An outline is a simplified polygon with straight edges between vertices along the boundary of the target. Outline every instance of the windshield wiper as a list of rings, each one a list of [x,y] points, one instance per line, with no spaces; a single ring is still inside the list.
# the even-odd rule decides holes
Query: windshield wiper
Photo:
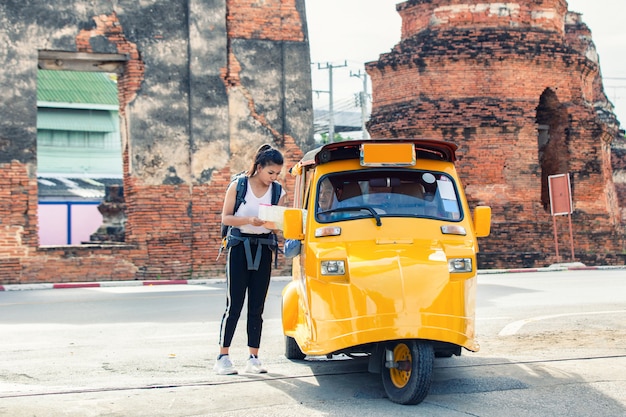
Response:
[[[361,206],[341,207],[317,212],[318,215],[323,214],[330,214],[336,212],[340,212],[361,211],[366,210],[370,212],[376,220],[376,225],[380,227],[382,224],[380,215],[377,212],[374,207],[365,205]]]

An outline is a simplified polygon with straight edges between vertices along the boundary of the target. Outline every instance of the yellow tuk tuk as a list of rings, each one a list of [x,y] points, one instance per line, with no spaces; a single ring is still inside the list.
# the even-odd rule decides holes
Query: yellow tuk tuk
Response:
[[[402,404],[419,404],[427,395],[431,384],[434,356],[461,355],[461,348],[476,352],[479,348],[475,338],[475,307],[477,238],[489,235],[491,211],[489,207],[476,207],[472,218],[461,183],[454,167],[456,144],[444,141],[419,139],[350,140],[328,144],[308,153],[289,171],[296,177],[294,208],[283,210],[283,237],[300,243],[299,253],[293,258],[292,278],[283,291],[282,320],[286,343],[285,352],[288,359],[304,359],[306,355],[369,354],[369,371],[382,374],[383,385],[390,400]]]

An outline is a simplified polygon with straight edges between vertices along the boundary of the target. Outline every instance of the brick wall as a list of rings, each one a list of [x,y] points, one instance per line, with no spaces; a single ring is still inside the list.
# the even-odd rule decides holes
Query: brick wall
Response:
[[[230,38],[253,39],[302,42],[305,38],[304,28],[305,23],[297,7],[296,0],[267,0],[262,2],[251,0],[231,0],[227,1],[228,9],[227,23]]]
[[[514,3],[483,3],[475,1],[413,0],[397,6],[403,20],[402,41],[389,53],[366,65],[373,87],[373,111],[368,127],[372,137],[403,137],[420,136],[453,141],[460,146],[458,169],[465,186],[470,205],[484,204],[492,207],[493,221],[491,236],[480,240],[480,267],[544,266],[556,262],[552,217],[549,212],[548,175],[570,172],[575,211],[572,216],[574,243],[577,259],[592,263],[624,263],[624,232],[619,190],[614,184],[610,142],[617,134],[617,122],[610,112],[599,112],[598,106],[607,108],[598,61],[594,57],[588,29],[575,15],[566,14],[566,4],[563,0],[521,1]],[[570,236],[566,217],[556,218],[561,261],[569,259]],[[538,133],[540,125],[549,128],[549,140],[542,141]]]
[[[32,208],[37,206],[36,193],[32,193],[36,188],[36,182],[28,176],[28,166],[16,161],[0,163],[0,282],[11,284],[20,282],[21,272],[21,261],[30,255],[33,247],[37,246],[37,219]]]
[[[567,7],[566,0],[541,0],[509,2],[478,2],[451,0],[410,0],[397,5],[397,9],[402,19],[402,40],[408,38],[426,28],[452,27],[459,28],[491,28],[495,26],[506,27],[528,27],[543,30],[554,31],[563,36],[563,17]]]
[[[26,7],[0,6],[0,15],[12,34],[0,33],[0,42],[6,45],[5,66],[0,71],[0,85],[5,93],[1,99],[11,110],[0,124],[0,283],[61,282],[111,280],[212,278],[224,276],[225,256],[216,262],[220,238],[220,219],[224,194],[232,175],[248,167],[255,151],[263,143],[270,143],[284,152],[285,168],[281,181],[290,196],[294,181],[285,173],[312,145],[312,108],[309,53],[303,0],[254,2],[236,0],[160,1],[130,2],[119,8],[107,0],[58,0],[51,9],[48,2],[35,0]],[[126,216],[125,242],[61,247],[38,247],[37,229],[36,128],[36,81],[37,53],[40,49],[89,53],[115,53],[129,56],[118,81],[120,104]],[[282,259],[275,274],[289,273],[288,266]],[[45,22],[34,18],[44,12],[48,18]],[[35,35],[29,28],[38,27]]]

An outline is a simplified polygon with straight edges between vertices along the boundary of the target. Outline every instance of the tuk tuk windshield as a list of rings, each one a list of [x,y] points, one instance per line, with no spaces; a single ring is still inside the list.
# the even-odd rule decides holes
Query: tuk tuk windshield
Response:
[[[419,217],[457,221],[462,220],[462,212],[459,202],[457,188],[453,178],[443,173],[418,170],[400,170],[396,168],[392,170],[347,171],[329,174],[320,178],[316,203],[316,221],[323,223],[369,217]]]

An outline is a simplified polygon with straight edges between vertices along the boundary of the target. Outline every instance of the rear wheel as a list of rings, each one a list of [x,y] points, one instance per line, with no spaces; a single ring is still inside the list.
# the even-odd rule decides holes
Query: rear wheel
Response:
[[[285,355],[287,359],[294,360],[301,360],[305,359],[305,354],[301,350],[294,338],[285,335]]]
[[[383,364],[382,375],[383,385],[390,400],[400,404],[417,404],[423,401],[427,395],[431,385],[434,356],[433,348],[430,343],[418,340],[407,340],[387,344],[382,360]]]

